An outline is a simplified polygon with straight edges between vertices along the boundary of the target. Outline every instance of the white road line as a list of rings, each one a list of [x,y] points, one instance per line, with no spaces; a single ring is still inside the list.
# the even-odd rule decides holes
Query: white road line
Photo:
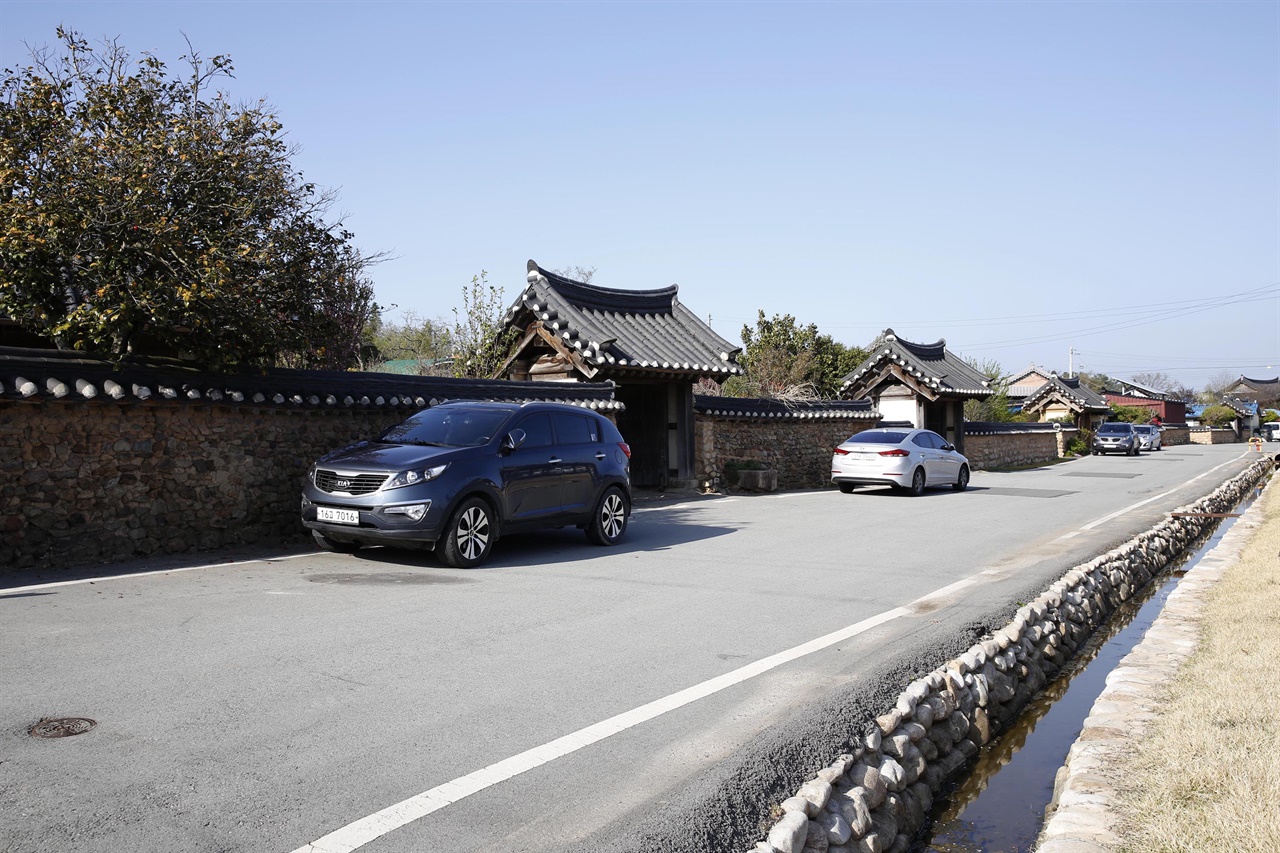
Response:
[[[0,588],[0,597],[16,593],[45,589],[93,583],[101,583],[109,581],[166,574],[171,574],[205,569],[220,568],[261,563],[271,563],[304,557],[315,557],[325,552],[309,552],[307,553],[249,560],[164,569],[150,571],[45,583],[11,588]]]
[[[711,501],[705,500],[703,501],[697,501],[687,502],[670,505],[647,507],[637,509],[633,508],[632,514],[644,513],[687,508],[689,507],[700,506]],[[714,501],[717,505],[725,503],[737,502],[740,499],[732,498],[722,498]]]
[[[384,835],[482,790],[684,706],[765,673],[779,666],[824,649],[900,617],[912,615],[915,607],[978,583],[988,573],[984,571],[936,590],[904,606],[891,609],[852,625],[716,677],[574,732],[423,792],[349,824],[297,849],[292,853],[350,853]]]
[[[1149,503],[1172,494],[1184,486],[1197,481],[1220,469],[1237,461],[1241,456],[1223,463],[1188,480],[1180,486],[1131,505],[1089,523],[1074,531],[1068,532],[1052,541],[1058,542],[1071,539],[1100,525]]]

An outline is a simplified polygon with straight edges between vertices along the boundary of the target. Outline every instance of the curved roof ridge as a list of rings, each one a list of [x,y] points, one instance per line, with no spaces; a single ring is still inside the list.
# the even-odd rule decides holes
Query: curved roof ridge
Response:
[[[644,290],[627,290],[608,288],[576,281],[544,269],[531,259],[527,264],[529,284],[534,284],[535,274],[543,278],[563,299],[578,308],[588,308],[602,311],[624,309],[631,312],[651,311],[656,312],[669,312],[678,295],[678,285],[673,284],[663,288]]]

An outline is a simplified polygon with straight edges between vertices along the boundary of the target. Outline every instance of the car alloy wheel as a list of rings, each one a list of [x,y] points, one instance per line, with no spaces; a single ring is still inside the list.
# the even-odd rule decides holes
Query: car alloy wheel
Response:
[[[626,529],[628,521],[628,510],[625,498],[617,488],[610,488],[603,495],[597,507],[587,531],[589,541],[599,545],[612,545],[620,541]]]
[[[911,483],[908,491],[911,496],[919,496],[924,493],[926,484],[926,478],[923,468],[916,468],[913,474]]]
[[[455,512],[449,524],[446,535],[436,550],[440,557],[446,564],[456,568],[468,568],[478,565],[489,555],[496,533],[488,504],[478,498],[470,498],[462,503]]]
[[[969,483],[970,477],[970,472],[967,465],[962,465],[959,471],[956,482],[952,486],[953,490],[958,492],[966,489]]]

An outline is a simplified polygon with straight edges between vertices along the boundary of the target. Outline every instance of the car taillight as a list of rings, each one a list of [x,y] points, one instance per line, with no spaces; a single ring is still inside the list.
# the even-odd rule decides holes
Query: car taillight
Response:
[[[628,444],[624,442],[618,442],[617,445],[621,449],[628,459],[631,457],[631,451]]]
[[[901,449],[891,449],[893,450],[882,451],[878,454],[883,457],[906,457],[910,455],[908,451]]]
[[[850,451],[841,447],[834,448],[834,455],[849,455]]]

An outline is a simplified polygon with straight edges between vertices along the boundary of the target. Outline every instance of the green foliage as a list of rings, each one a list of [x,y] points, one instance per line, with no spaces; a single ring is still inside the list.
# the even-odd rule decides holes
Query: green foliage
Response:
[[[74,32],[57,29],[62,52],[35,51],[30,67],[6,69],[0,87],[0,310],[63,348],[85,350],[117,359],[145,350],[189,353],[212,366],[241,363],[345,368],[355,360],[366,323],[377,308],[364,270],[370,261],[351,245],[352,234],[322,218],[332,201],[291,166],[282,126],[265,103],[234,107],[219,93],[206,92],[211,80],[232,74],[231,60],[221,55],[204,62],[192,51],[186,77],[171,77],[162,61],[146,53],[135,63],[124,49],[109,43],[100,55]]]
[[[1138,424],[1145,424],[1150,422],[1154,415],[1153,410],[1143,406],[1129,406],[1112,404],[1110,407],[1112,420]]]
[[[1094,431],[1086,428],[1081,428],[1075,436],[1066,443],[1065,450],[1067,454],[1079,456],[1089,455],[1092,450],[1092,444],[1094,435]]]
[[[744,349],[738,360],[746,372],[745,377],[734,377],[726,381],[723,392],[729,396],[751,396],[774,397],[796,395],[798,391],[808,391],[810,396],[829,399],[837,397],[843,377],[854,370],[867,356],[866,351],[858,347],[851,347],[835,341],[828,335],[819,334],[816,324],[800,326],[792,315],[775,315],[768,320],[760,309],[755,328],[745,325],[742,330]]]
[[[487,378],[495,376],[509,355],[518,338],[518,329],[504,328],[503,321],[507,309],[502,290],[487,282],[487,271],[482,270],[463,290],[463,310],[453,309],[455,320],[453,331],[454,375],[458,377]]]
[[[1027,420],[1024,416],[1013,414],[1008,394],[1009,383],[1005,380],[1001,365],[993,360],[980,361],[976,359],[965,359],[970,365],[984,374],[994,390],[993,394],[987,398],[966,400],[964,406],[964,418],[972,422],[988,422],[1001,423]]]
[[[379,362],[408,360],[417,364],[413,372],[420,375],[436,375],[435,366],[452,360],[453,354],[453,331],[445,320],[422,318],[413,311],[405,312],[401,323],[377,323],[372,332],[372,340]]]
[[[1200,420],[1202,424],[1215,428],[1220,428],[1229,426],[1240,416],[1236,411],[1225,405],[1213,405],[1208,407],[1202,412]]]
[[[1280,420],[1280,412],[1271,409],[1267,409],[1262,412],[1260,419],[1261,423],[1270,423]]]

